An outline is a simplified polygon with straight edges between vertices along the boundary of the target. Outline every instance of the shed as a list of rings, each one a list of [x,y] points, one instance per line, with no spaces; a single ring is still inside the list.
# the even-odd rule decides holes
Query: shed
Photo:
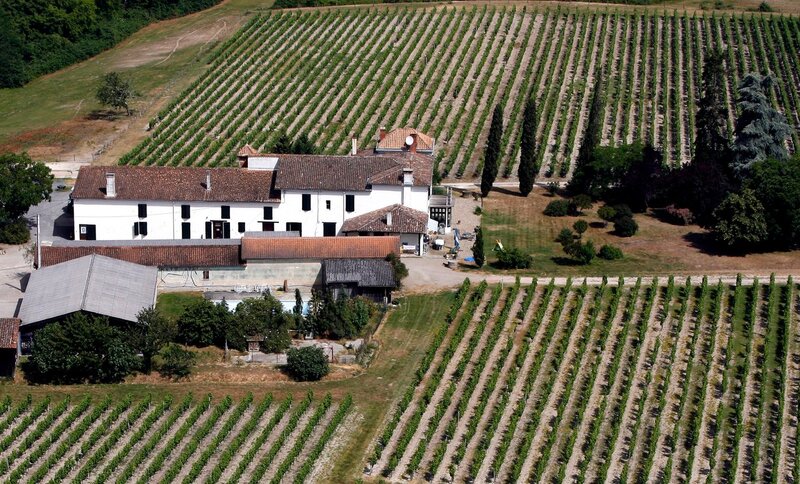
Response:
[[[395,274],[391,264],[387,261],[376,259],[329,259],[323,261],[323,278],[325,286],[333,291],[335,297],[342,293],[351,296],[363,296],[376,301],[382,302],[391,300],[391,291],[396,288]]]
[[[112,320],[135,321],[139,311],[153,305],[155,301],[158,269],[95,254],[92,254],[37,270],[31,274],[18,316],[21,321],[21,329],[23,333],[30,332],[37,327],[79,311],[105,316]]]
[[[13,377],[18,353],[19,330],[20,320],[15,318],[0,318],[0,377]]]

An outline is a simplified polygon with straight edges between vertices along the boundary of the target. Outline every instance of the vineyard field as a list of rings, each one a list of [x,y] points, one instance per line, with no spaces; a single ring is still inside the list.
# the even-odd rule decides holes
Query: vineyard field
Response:
[[[725,48],[730,130],[734,124],[736,86],[747,72],[771,72],[777,80],[770,94],[773,104],[788,117],[790,125],[800,126],[800,19],[791,16],[721,15],[583,8],[463,7],[448,6],[435,8],[351,8],[320,11],[280,12],[256,16],[212,55],[208,70],[150,122],[151,135],[119,160],[123,164],[216,166],[234,164],[237,150],[246,143],[267,151],[283,131],[293,138],[306,132],[323,153],[347,153],[353,134],[363,148],[373,142],[379,127],[414,126],[435,137],[440,148],[436,161],[445,178],[472,177],[479,173],[493,106],[499,103],[504,107],[506,129],[502,141],[501,175],[515,176],[522,108],[528,95],[536,98],[539,114],[537,158],[541,177],[569,177],[585,128],[595,79],[602,74],[606,86],[602,145],[617,145],[641,139],[663,149],[667,163],[676,166],[691,159],[697,103],[700,96],[704,52],[713,47]],[[792,153],[799,139],[796,132],[787,142]]]
[[[166,483],[217,482],[311,482],[320,469],[320,458],[332,439],[341,433],[341,424],[351,409],[352,401],[349,395],[337,402],[328,395],[315,400],[311,394],[299,399],[273,399],[270,394],[259,399],[250,394],[237,402],[228,397],[213,402],[211,396],[156,400],[150,396],[112,401],[111,396],[95,402],[89,397],[47,397],[40,399],[27,398],[14,402],[8,396],[0,401],[0,480],[11,483],[68,482]]]
[[[800,469],[798,410],[800,397],[800,331],[797,326],[800,301],[793,280],[740,280],[733,284],[696,277],[684,280],[668,278],[604,280],[599,286],[568,279],[564,285],[534,279],[530,285],[493,286],[465,281],[441,330],[420,362],[415,379],[389,411],[367,454],[365,477],[392,481],[471,482],[796,482]]]

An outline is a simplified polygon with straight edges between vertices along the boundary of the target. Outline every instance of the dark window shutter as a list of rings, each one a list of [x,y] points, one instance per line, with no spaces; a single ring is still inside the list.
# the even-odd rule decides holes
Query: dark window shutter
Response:
[[[147,227],[147,222],[140,222],[140,227],[139,232],[140,230],[141,235],[145,236],[148,234]]]
[[[205,235],[206,239],[211,239],[212,237],[212,223],[210,222],[206,222],[205,225]]]
[[[181,226],[182,230],[182,238],[185,239],[190,239],[191,237],[191,224],[188,222],[183,222]]]
[[[238,232],[240,233],[244,233],[245,231],[245,222],[238,222]]]
[[[309,194],[302,194],[302,210],[305,211],[311,211],[311,195]]]
[[[189,219],[190,217],[190,206],[188,205],[181,205],[181,217],[184,219]]]
[[[133,232],[134,236],[138,236],[139,234],[139,222],[134,222],[133,225]]]
[[[263,215],[263,219],[266,220],[272,220],[273,216],[273,207],[264,207],[263,210],[264,211]]]
[[[345,203],[346,207],[346,212],[354,212],[355,209],[354,204],[355,200],[354,199],[354,195],[346,195]]]
[[[139,218],[143,218],[147,217],[147,205],[145,204],[138,204],[138,216]]]
[[[229,222],[225,222],[223,226],[223,238],[228,239],[230,238],[230,224]]]
[[[224,219],[229,219],[230,217],[230,206],[226,206],[225,205],[221,206],[221,218]]]

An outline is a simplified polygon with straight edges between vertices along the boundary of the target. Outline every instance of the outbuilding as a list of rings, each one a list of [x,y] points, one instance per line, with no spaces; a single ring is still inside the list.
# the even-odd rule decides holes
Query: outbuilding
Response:
[[[15,318],[2,318],[0,321],[0,377],[13,377],[18,353],[19,330],[20,320]]]

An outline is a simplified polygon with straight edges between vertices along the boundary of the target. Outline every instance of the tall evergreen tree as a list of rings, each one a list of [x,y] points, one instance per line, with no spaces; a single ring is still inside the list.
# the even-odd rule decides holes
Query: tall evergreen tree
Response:
[[[494,110],[484,159],[484,163],[481,181],[481,193],[484,198],[488,195],[497,176],[499,168],[499,164],[500,152],[503,128],[503,113],[502,108],[498,103]]]
[[[738,103],[741,113],[736,121],[735,132],[735,141],[732,148],[733,152],[733,169],[738,175],[743,177],[755,162],[771,159],[784,160],[788,159],[788,153],[784,144],[792,129],[787,123],[786,118],[772,107],[768,98],[768,93],[774,83],[770,76],[762,76],[755,74],[748,74],[742,82],[739,88],[739,99]]]
[[[532,191],[539,168],[536,163],[536,137],[537,111],[535,99],[531,97],[527,101],[524,110],[521,136],[520,143],[520,162],[518,170],[519,182],[519,188],[522,195],[526,196]]]
[[[595,149],[600,145],[602,134],[604,101],[603,85],[602,81],[604,74],[602,71],[597,77],[594,87],[590,109],[588,116],[586,132],[580,146],[576,163],[575,171],[569,185],[569,190],[575,193],[585,193],[592,179],[584,172],[584,168],[590,165]]]
[[[476,230],[475,238],[472,249],[474,261],[478,267],[482,267],[484,265],[485,261],[484,245],[482,228],[478,227]]]
[[[724,57],[722,51],[718,49],[714,49],[706,56],[703,73],[703,96],[698,103],[698,111],[696,119],[696,132],[694,162],[709,162],[717,164],[726,164],[729,158],[728,152],[730,144],[727,129],[728,112],[725,95],[725,80]]]

